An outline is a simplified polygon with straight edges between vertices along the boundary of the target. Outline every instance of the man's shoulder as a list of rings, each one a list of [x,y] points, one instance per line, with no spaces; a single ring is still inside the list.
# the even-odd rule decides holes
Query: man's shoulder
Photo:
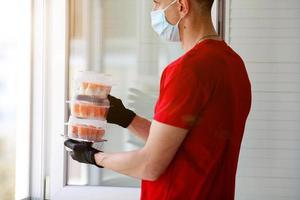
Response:
[[[165,71],[166,71],[166,74],[171,75],[179,75],[177,76],[184,75],[182,76],[191,75],[195,75],[201,73],[202,73],[207,70],[207,64],[205,56],[199,56],[199,53],[197,56],[197,53],[193,52],[188,52],[179,58],[168,65]]]
[[[165,72],[167,76],[177,76],[184,75],[188,73],[192,73],[192,72],[191,68],[188,69],[187,65],[186,65],[183,57],[180,57],[180,58],[169,64],[166,69]]]

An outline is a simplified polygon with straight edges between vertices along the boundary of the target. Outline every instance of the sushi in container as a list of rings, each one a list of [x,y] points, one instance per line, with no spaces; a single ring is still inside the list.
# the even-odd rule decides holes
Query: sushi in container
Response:
[[[92,98],[91,96],[81,95],[77,95],[76,98],[67,102],[70,104],[71,110],[71,115],[72,115],[78,118],[96,119],[101,120],[106,120],[107,115],[109,110],[110,104],[108,99]]]
[[[80,71],[82,72],[78,72],[75,78],[75,86],[76,90],[75,93],[80,95],[84,95],[93,96],[100,98],[107,98],[108,94],[110,94],[112,86],[112,79],[111,75],[107,74],[98,73],[89,71]]]
[[[96,142],[100,142],[104,141],[104,137],[107,123],[106,121],[97,120],[85,119],[80,119],[73,116],[70,116],[69,121],[66,125],[68,126],[68,138],[77,140],[82,141]]]

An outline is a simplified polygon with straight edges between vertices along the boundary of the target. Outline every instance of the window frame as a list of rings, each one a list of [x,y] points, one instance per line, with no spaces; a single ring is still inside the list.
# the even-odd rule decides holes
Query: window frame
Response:
[[[15,150],[15,184],[14,193],[15,199],[25,199],[29,197],[30,189],[30,146],[31,142],[30,140],[31,112],[30,108],[31,96],[31,79],[32,75],[31,62],[31,51],[27,51],[32,49],[31,39],[32,39],[31,27],[32,23],[32,2],[28,0],[21,2],[23,3],[19,6],[24,6],[24,17],[25,27],[24,31],[22,35],[22,42],[23,44],[22,53],[24,53],[23,61],[25,61],[23,65],[19,67],[16,76],[17,82],[16,82],[18,94],[17,92],[16,97],[16,113]]]
[[[31,64],[31,108],[30,119],[31,123],[30,130],[30,168],[29,172],[30,176],[29,199],[34,198],[43,199],[45,191],[44,188],[45,166],[46,157],[45,156],[46,148],[45,144],[46,128],[46,88],[47,84],[46,71],[46,34],[46,13],[46,0],[32,0],[31,11],[32,15],[31,16]]]
[[[46,44],[47,48],[45,54],[47,59],[45,62],[46,80],[46,98],[43,100],[47,100],[45,109],[51,112],[45,112],[45,127],[47,127],[44,138],[46,146],[49,144],[45,139],[50,139],[50,145],[48,152],[48,156],[50,156],[50,166],[49,170],[50,192],[45,191],[45,197],[49,197],[51,199],[84,199],[88,194],[90,199],[99,199],[99,196],[101,199],[112,200],[117,199],[121,196],[128,200],[139,199],[140,189],[138,188],[93,186],[73,186],[67,185],[66,176],[67,178],[67,154],[64,148],[63,141],[64,141],[60,134],[67,130],[64,124],[68,117],[68,109],[66,103],[68,92],[68,45],[68,1],[54,0],[46,5],[46,20],[48,27],[46,27],[47,32],[46,39]],[[47,158],[47,146],[43,153]],[[44,168],[44,177],[46,177],[48,172]],[[62,84],[66,87],[61,87]]]

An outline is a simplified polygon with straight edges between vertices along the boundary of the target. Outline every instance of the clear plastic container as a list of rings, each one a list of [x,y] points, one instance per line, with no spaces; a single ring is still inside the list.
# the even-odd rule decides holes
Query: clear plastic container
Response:
[[[102,98],[107,98],[107,97],[111,90],[112,86],[112,79],[111,75],[107,74],[103,74],[89,71],[81,71],[76,74],[75,81],[75,86],[76,90],[75,93],[79,95],[85,95],[94,96]]]
[[[96,120],[84,119],[80,119],[70,115],[69,122],[67,123],[68,127],[68,136],[69,138],[81,140],[93,142],[99,142],[104,141],[103,136],[104,138],[107,123],[106,121]]]
[[[99,99],[99,100],[95,102],[91,101],[83,101],[75,100],[69,101],[71,108],[71,115],[72,115],[78,118],[96,119],[101,120],[106,120],[109,108],[109,103],[108,99]]]

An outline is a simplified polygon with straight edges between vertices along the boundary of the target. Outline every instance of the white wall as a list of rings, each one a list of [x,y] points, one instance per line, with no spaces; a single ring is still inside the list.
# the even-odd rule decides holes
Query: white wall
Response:
[[[300,200],[300,194],[300,74],[300,0],[227,0],[227,39],[229,43],[244,59],[252,82],[253,96],[252,110],[247,125],[243,142],[237,176],[236,199],[241,200]]]

